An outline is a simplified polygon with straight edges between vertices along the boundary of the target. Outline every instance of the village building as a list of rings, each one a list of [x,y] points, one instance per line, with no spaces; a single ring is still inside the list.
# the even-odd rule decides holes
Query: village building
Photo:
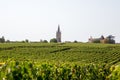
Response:
[[[88,41],[90,43],[104,43],[105,44],[106,43],[111,44],[115,44],[115,40],[114,39],[115,37],[111,35],[107,36],[106,39],[103,35],[99,38],[94,38],[90,37]]]

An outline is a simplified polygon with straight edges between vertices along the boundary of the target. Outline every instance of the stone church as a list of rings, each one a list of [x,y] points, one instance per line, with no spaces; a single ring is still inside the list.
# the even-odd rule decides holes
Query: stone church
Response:
[[[61,42],[61,36],[60,25],[58,25],[58,29],[56,33],[56,38],[57,42]]]

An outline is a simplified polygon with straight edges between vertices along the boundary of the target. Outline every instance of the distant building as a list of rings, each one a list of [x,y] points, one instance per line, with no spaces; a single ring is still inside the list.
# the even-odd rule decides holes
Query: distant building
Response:
[[[100,38],[94,38],[90,37],[88,42],[91,43],[102,43],[115,44],[115,40],[114,39],[115,37],[111,35],[107,36],[109,37],[104,38],[103,34]]]
[[[61,42],[61,36],[60,25],[58,25],[58,29],[56,33],[56,36],[57,42]]]

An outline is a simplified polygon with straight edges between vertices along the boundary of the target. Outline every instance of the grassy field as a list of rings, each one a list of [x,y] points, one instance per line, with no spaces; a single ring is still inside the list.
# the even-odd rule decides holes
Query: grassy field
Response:
[[[1,65],[0,71],[1,69],[0,76],[0,80],[4,79],[7,80],[11,79],[12,80],[22,80],[20,79],[27,80],[73,80],[92,80],[96,79],[101,80],[107,80],[105,79],[112,80],[119,80],[119,70],[120,66],[118,66],[120,61],[120,45],[118,44],[99,44],[79,43],[3,43],[5,44],[0,44],[0,67]],[[113,76],[110,75],[112,74]]]
[[[120,60],[120,45],[104,44],[98,44],[76,43],[60,43],[56,44],[52,43],[6,43],[4,44],[0,44],[0,61],[3,62],[4,62],[9,59],[22,60],[28,60],[37,61],[37,62],[46,60],[47,61],[54,60],[54,61],[71,62],[88,63],[111,63],[115,64],[119,62]]]

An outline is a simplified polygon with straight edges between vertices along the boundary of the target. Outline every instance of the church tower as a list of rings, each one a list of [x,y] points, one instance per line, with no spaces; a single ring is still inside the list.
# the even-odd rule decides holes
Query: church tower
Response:
[[[60,25],[58,25],[58,29],[56,33],[56,36],[57,42],[61,42],[61,36]]]

